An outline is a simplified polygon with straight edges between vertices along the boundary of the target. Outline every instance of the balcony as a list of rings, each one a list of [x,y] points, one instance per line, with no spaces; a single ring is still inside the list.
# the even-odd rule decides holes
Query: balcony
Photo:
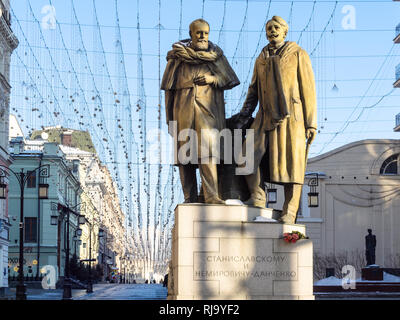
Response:
[[[396,80],[394,84],[392,85],[396,88],[400,88],[400,64],[396,66],[395,76]]]
[[[400,24],[398,24],[396,28],[396,36],[394,40],[392,40],[396,43],[400,43]]]
[[[394,129],[395,132],[400,132],[400,113],[396,115],[395,121],[396,123],[396,127]]]

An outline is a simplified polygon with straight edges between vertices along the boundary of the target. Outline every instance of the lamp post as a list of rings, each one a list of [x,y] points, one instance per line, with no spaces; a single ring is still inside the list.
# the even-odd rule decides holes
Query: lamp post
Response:
[[[122,266],[122,265],[124,258],[125,257],[120,257],[120,276],[119,283],[122,284],[123,282],[122,269],[123,271]]]
[[[101,252],[101,259],[103,271],[104,274],[104,264],[107,266],[108,265],[104,263],[105,261],[105,256],[107,256],[106,251],[107,241],[107,237],[104,229],[100,228],[99,227],[99,232],[98,234],[99,238],[103,238],[104,239],[102,248],[101,250],[100,241],[99,244],[99,252]],[[108,269],[106,266],[106,277],[108,277]]]
[[[126,266],[127,260],[127,256],[126,254],[123,260],[123,283],[125,284],[127,283],[126,276]]]
[[[81,244],[82,241],[80,240],[78,234],[77,236],[77,232],[76,231],[74,237],[73,235],[74,247],[74,255],[77,256],[77,246]]]
[[[92,251],[92,240],[91,238],[93,226],[86,218],[86,221],[89,225],[89,276],[87,289],[87,293],[92,293],[93,291],[92,279],[91,264],[92,260],[91,255]]]
[[[91,237],[93,229],[93,224],[91,224],[86,218],[86,222],[89,226],[89,265],[89,276],[87,289],[87,293],[91,293],[93,292],[92,275],[91,265],[92,259],[92,255],[91,257],[92,251],[92,239]]]
[[[63,291],[63,300],[68,300],[72,298],[71,289],[70,278],[69,280],[70,274],[69,266],[70,246],[69,236],[70,234],[70,212],[78,218],[78,224],[81,225],[85,223],[85,220],[84,216],[77,213],[73,211],[76,207],[85,205],[84,203],[80,203],[76,205],[71,208],[58,203],[51,202],[51,207],[53,211],[61,212],[62,218],[66,217],[66,228],[64,229],[66,234],[66,243],[65,266],[64,278]],[[51,219],[51,225],[58,225],[58,216],[52,214]],[[82,230],[78,228],[76,231],[76,236],[81,236]]]
[[[19,184],[20,190],[20,212],[19,235],[19,256],[18,279],[18,284],[16,287],[16,300],[26,300],[26,287],[24,283],[23,263],[24,259],[24,194],[25,186],[27,182],[33,175],[37,170],[39,173],[39,178],[48,178],[50,175],[50,165],[46,164],[38,167],[31,171],[24,172],[24,168],[21,168],[21,172],[16,172],[6,166],[0,165],[0,198],[5,200],[6,184],[2,181],[6,178],[6,173],[10,174],[11,173],[15,176]],[[48,199],[48,190],[49,184],[39,183],[39,199]]]
[[[90,221],[89,220],[85,218],[86,223],[89,225],[89,259],[85,260],[80,260],[82,261],[80,262],[85,261],[89,262],[89,273],[88,280],[87,293],[92,293],[93,291],[92,275],[91,262],[96,260],[97,259],[92,259],[92,233],[94,228],[94,224],[90,223]],[[99,229],[98,237],[100,238],[104,236],[104,231],[101,229]]]
[[[108,243],[113,241],[113,239],[112,235],[107,233],[107,230],[101,229],[100,227],[99,232],[99,238],[103,238],[104,239],[102,247],[102,263],[104,264],[104,260],[106,260],[105,266],[106,272],[107,277],[109,277],[109,273],[110,269],[109,265],[107,261],[113,257],[108,256],[109,252]],[[103,267],[103,273],[104,271],[104,266]],[[105,256],[106,258],[103,257]]]

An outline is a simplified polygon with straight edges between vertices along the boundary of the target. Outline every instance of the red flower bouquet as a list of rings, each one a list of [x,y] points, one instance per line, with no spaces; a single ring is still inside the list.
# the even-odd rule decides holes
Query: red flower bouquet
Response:
[[[305,235],[298,231],[294,231],[290,233],[284,233],[283,236],[284,241],[288,243],[295,243],[299,240],[302,239],[309,239]]]

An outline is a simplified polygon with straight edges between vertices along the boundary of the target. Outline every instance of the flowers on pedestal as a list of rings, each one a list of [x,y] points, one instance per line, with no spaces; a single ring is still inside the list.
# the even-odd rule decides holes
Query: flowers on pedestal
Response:
[[[293,231],[289,233],[284,233],[283,236],[284,241],[288,243],[295,243],[299,240],[302,239],[308,239],[310,238],[305,236],[305,235],[298,231]]]

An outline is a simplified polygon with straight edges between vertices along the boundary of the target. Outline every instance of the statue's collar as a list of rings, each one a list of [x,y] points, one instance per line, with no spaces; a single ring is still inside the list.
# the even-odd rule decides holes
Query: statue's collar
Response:
[[[284,41],[282,42],[277,45],[273,46],[270,42],[267,46],[269,50],[278,50],[285,45],[286,42]]]

